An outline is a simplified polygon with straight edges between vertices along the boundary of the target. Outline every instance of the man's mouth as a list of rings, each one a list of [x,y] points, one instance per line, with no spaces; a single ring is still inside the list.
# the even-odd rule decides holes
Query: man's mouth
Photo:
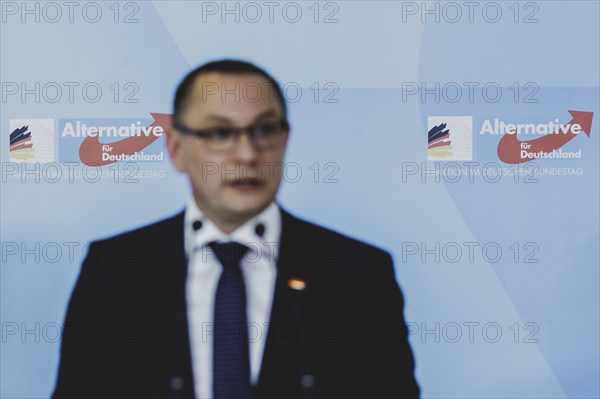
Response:
[[[227,184],[233,188],[241,190],[255,190],[260,188],[264,186],[264,182],[258,179],[240,178],[242,179],[237,179],[230,182]]]

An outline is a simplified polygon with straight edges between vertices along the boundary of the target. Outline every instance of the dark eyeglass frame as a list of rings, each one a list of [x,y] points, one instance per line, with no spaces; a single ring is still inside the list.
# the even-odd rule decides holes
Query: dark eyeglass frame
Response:
[[[234,140],[229,148],[219,149],[211,148],[207,141],[207,146],[211,151],[222,152],[229,152],[235,150],[237,147],[241,134],[246,132],[255,149],[260,150],[265,150],[277,148],[282,144],[282,141],[274,143],[270,145],[259,144],[257,140],[255,130],[264,126],[274,124],[281,130],[277,134],[282,135],[288,132],[290,127],[289,123],[285,118],[271,122],[255,123],[247,126],[238,128],[230,127],[216,127],[204,129],[192,129],[178,122],[173,122],[173,127],[183,134],[201,139],[208,139],[216,129],[226,129],[232,131],[234,135]]]

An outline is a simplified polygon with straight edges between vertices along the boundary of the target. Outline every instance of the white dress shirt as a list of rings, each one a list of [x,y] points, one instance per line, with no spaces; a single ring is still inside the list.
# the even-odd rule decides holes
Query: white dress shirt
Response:
[[[257,384],[267,336],[267,328],[270,316],[276,277],[276,265],[281,229],[281,215],[279,207],[273,202],[259,214],[229,234],[224,233],[209,219],[205,217],[192,197],[188,202],[185,214],[184,233],[185,249],[188,261],[188,271],[186,283],[186,294],[192,364],[196,397],[201,398],[212,398],[212,379],[214,303],[217,285],[223,267],[207,244],[212,241],[226,242],[233,241],[246,245],[251,248],[240,262],[246,289],[246,295],[251,381],[253,385]],[[257,234],[256,227],[259,223],[264,226],[264,232],[262,237]],[[196,231],[193,227],[194,221],[201,221],[202,227]]]

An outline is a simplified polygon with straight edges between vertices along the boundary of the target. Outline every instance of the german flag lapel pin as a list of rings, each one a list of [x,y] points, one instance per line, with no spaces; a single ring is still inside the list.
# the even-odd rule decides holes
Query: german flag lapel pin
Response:
[[[293,289],[299,291],[303,291],[306,287],[306,283],[304,279],[293,277],[288,280],[288,286]]]

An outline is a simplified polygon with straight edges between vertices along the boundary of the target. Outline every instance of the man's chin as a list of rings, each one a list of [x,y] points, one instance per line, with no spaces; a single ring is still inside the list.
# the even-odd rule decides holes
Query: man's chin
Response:
[[[256,198],[251,198],[241,199],[241,198],[227,205],[229,215],[232,220],[240,221],[244,221],[249,219],[257,215],[269,205],[272,200],[267,200],[263,198],[260,199]]]

